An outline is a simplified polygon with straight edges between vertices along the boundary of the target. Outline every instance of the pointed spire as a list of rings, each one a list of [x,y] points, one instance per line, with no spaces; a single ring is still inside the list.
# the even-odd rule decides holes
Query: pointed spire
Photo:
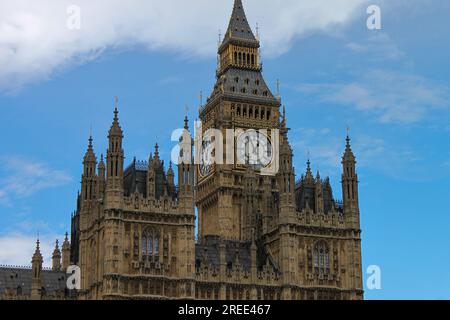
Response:
[[[351,148],[351,141],[349,132],[350,130],[348,126],[347,128],[346,145],[345,151],[343,157],[344,160],[354,161],[355,159],[355,157]]]
[[[119,102],[117,95],[115,98],[115,105],[114,116],[114,120],[117,121],[118,121],[118,100]]]
[[[109,135],[108,138],[115,137],[123,137],[123,133],[120,126],[119,121],[118,112],[119,114],[118,107],[118,97],[115,97],[115,102],[114,113],[113,122],[109,131]]]
[[[93,143],[92,132],[92,125],[90,128],[90,129],[89,146],[88,144],[89,149],[92,149],[93,146],[92,141]]]
[[[311,162],[308,156],[307,165],[307,169],[305,179],[308,181],[313,181],[313,177],[311,169]]]
[[[42,260],[42,256],[40,250],[40,245],[39,234],[36,242],[36,248],[33,256],[33,260]]]
[[[259,42],[253,33],[253,32],[248,22],[243,5],[241,0],[235,0],[232,13],[227,31],[224,38],[223,44],[230,40],[244,40],[254,42]]]
[[[102,152],[100,159],[99,166],[98,164],[99,169],[103,169],[105,168],[104,157]]]
[[[159,159],[159,146],[157,142],[155,145],[155,152],[154,154],[156,159]]]
[[[189,126],[188,111],[188,106],[185,106],[185,112],[184,127],[185,130],[189,130]]]
[[[88,141],[88,147],[85,155],[84,158],[83,164],[85,165],[90,164],[95,164],[96,162],[96,157],[94,152],[93,145],[92,129],[90,129],[90,135]]]

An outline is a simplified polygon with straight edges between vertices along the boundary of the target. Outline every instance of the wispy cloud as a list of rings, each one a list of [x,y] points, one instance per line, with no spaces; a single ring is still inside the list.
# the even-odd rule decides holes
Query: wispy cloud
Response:
[[[108,48],[129,48],[138,44],[152,50],[169,50],[177,52],[183,52],[183,56],[215,56],[218,29],[225,31],[232,5],[232,1],[193,0],[189,1],[173,0],[160,1],[152,0],[143,1],[137,0],[123,1],[119,0],[75,1],[81,10],[81,30],[68,30],[67,25],[68,16],[67,8],[75,3],[70,0],[55,1],[51,0],[33,1],[0,1],[0,87],[10,89],[37,80],[51,76],[53,72],[62,68],[94,59]],[[364,16],[365,12],[360,6],[369,0],[285,0],[281,1],[261,0],[245,0],[244,4],[252,26],[259,22],[266,55],[278,55],[287,51],[296,37],[310,32],[333,30],[347,24],[360,14]]]
[[[346,47],[354,52],[366,55],[369,60],[398,60],[404,58],[405,54],[397,45],[391,38],[387,33],[373,33],[359,42],[351,42],[347,43]]]
[[[71,181],[73,179],[68,174],[63,171],[50,168],[47,164],[33,161],[22,157],[14,156],[0,156],[0,164],[2,168],[2,177],[0,177],[0,203],[8,203],[15,198],[22,198],[30,196],[42,190],[63,185]]]
[[[407,181],[423,181],[432,177],[428,174],[430,167],[411,145],[398,145],[381,137],[358,132],[353,137],[351,144],[357,160],[358,171],[367,170],[395,179]],[[291,132],[291,142],[295,150],[298,150],[296,164],[300,170],[296,170],[299,176],[304,172],[305,165],[303,161],[299,163],[299,159],[306,161],[308,152],[312,163],[312,168],[320,170],[322,176],[328,175],[337,181],[342,172],[341,161],[345,146],[345,142],[344,137],[340,136],[334,131],[327,128],[299,128]]]
[[[323,101],[335,103],[342,106],[352,107],[359,111],[365,112],[376,116],[381,123],[413,123],[419,121],[424,118],[429,110],[448,108],[450,105],[450,92],[448,87],[435,83],[428,79],[416,75],[384,70],[370,70],[358,78],[348,83],[303,84],[298,87],[299,91],[306,94],[312,94],[317,96]]]
[[[36,241],[37,235],[32,236],[27,234],[19,233],[9,233],[0,235],[0,264],[22,266],[31,266],[31,259],[36,247]],[[51,266],[51,256],[55,245],[55,241],[57,238],[61,241],[64,237],[62,235],[46,234],[42,234],[39,236],[40,240],[40,247],[44,262],[44,266],[49,267]]]

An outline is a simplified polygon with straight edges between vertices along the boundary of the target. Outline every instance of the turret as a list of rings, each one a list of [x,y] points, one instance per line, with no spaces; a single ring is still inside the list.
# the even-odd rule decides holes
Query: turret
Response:
[[[167,172],[168,190],[169,188],[170,194],[174,194],[175,189],[174,178],[174,172],[172,166],[172,162],[169,163],[169,168]]]
[[[101,198],[103,194],[105,189],[105,182],[106,184],[105,175],[106,169],[104,161],[104,157],[102,153],[101,155],[100,162],[99,161],[98,168],[98,194]]]
[[[319,171],[317,171],[317,173],[315,181],[315,209],[316,213],[321,214],[325,213],[324,212],[324,206],[323,191],[323,187]]]
[[[93,143],[92,134],[90,134],[88,148],[84,157],[83,162],[83,167],[82,184],[81,191],[82,202],[91,200],[95,199],[96,191],[96,170],[97,162],[95,154],[93,148]]]
[[[344,154],[342,158],[343,172],[342,177],[342,188],[343,196],[344,214],[348,220],[354,228],[359,229],[360,227],[359,210],[358,187],[358,178],[356,172],[356,160],[351,148],[349,135],[347,134],[346,144],[346,148]]]
[[[278,183],[280,190],[280,202],[282,206],[289,206],[289,214],[292,214],[292,208],[294,208],[295,196],[295,173],[292,162],[293,156],[292,149],[289,142],[288,137],[289,128],[286,127],[287,122],[286,117],[285,107],[283,107],[283,115],[279,125],[280,125],[280,135],[279,158],[279,162],[280,166],[278,174]]]
[[[106,177],[106,199],[107,197],[106,207],[118,207],[123,197],[123,175],[124,153],[122,146],[123,133],[119,123],[118,112],[118,100],[116,97],[116,103],[113,121],[108,136],[109,144],[107,152]]]
[[[56,239],[55,246],[52,256],[52,270],[55,271],[60,271],[61,269],[61,252],[59,248],[59,241],[57,240]]]
[[[151,153],[149,160],[148,166],[147,197],[150,199],[155,199],[159,198],[164,191],[159,188],[159,184],[163,183],[164,174],[163,163],[159,156],[159,146],[156,142],[153,156]]]
[[[66,271],[70,264],[70,243],[68,237],[68,233],[66,232],[64,241],[62,247],[62,270],[65,271]]]
[[[34,253],[32,259],[32,276],[31,295],[31,299],[34,300],[39,300],[43,297],[41,295],[42,285],[42,278],[41,276],[43,259],[40,250],[40,243],[39,239],[37,239],[35,252]]]
[[[194,194],[195,172],[194,159],[193,152],[193,140],[189,131],[189,126],[188,117],[186,116],[184,120],[184,129],[179,141],[180,151],[178,162],[178,194],[180,201],[182,210],[189,213],[193,212],[194,202]]]

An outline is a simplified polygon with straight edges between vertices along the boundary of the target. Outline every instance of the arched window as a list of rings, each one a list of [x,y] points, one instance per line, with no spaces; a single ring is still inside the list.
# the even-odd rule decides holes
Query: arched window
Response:
[[[330,269],[330,265],[329,252],[328,245],[324,242],[318,242],[314,248],[314,269],[315,273],[326,274],[328,274]]]
[[[141,247],[143,257],[144,256],[148,255],[147,254],[147,242],[148,240],[145,234],[142,238]]]
[[[148,238],[148,250],[147,254],[150,256],[154,255],[153,254],[153,238],[152,236]]]
[[[143,258],[144,257],[151,257],[158,256],[159,254],[159,241],[160,236],[158,232],[152,229],[148,229],[143,232],[141,243],[141,248]]]

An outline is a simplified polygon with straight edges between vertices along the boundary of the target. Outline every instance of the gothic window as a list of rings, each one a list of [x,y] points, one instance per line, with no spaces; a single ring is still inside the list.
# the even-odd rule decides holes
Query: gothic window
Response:
[[[314,251],[314,269],[315,273],[326,274],[330,273],[329,272],[330,267],[329,250],[327,244],[324,242],[320,242],[315,246]]]
[[[159,254],[159,240],[160,236],[158,232],[152,229],[148,229],[143,233],[141,241],[141,246],[142,256],[145,257],[151,257],[158,256]]]
[[[147,255],[147,240],[146,236],[143,236],[142,239],[142,244],[141,246],[142,250],[142,254],[143,256]]]
[[[147,255],[152,256],[153,254],[153,238],[151,235],[148,239],[148,250]]]

